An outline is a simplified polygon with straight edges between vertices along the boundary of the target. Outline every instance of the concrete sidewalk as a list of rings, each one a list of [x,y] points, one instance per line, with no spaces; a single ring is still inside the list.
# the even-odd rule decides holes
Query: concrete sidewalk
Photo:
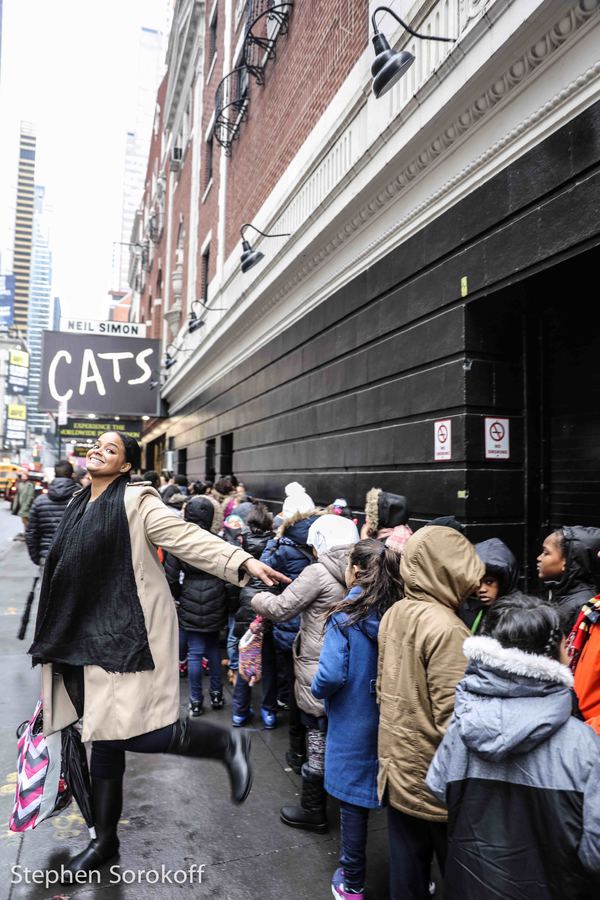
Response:
[[[87,843],[87,830],[75,804],[26,835],[13,835],[6,826],[13,806],[16,750],[15,727],[32,713],[38,692],[39,674],[31,668],[26,652],[34,630],[31,621],[26,641],[15,640],[22,609],[36,571],[22,543],[7,540],[19,524],[0,508],[0,803],[0,900],[67,898],[118,900],[189,898],[219,898],[233,900],[324,900],[331,897],[330,879],[338,860],[338,817],[335,802],[330,803],[331,832],[323,837],[292,829],[279,822],[279,806],[297,801],[301,780],[285,767],[287,731],[284,715],[277,730],[268,732],[251,728],[254,784],[249,800],[240,808],[230,805],[226,774],[219,763],[175,757],[128,754],[121,836],[120,868],[112,878],[108,871],[102,885],[39,885],[12,882],[11,868],[56,869]],[[369,840],[367,897],[371,900],[387,900],[387,841],[384,812],[372,814]],[[145,879],[164,878],[161,866],[188,879],[179,886],[175,883],[150,883]],[[207,714],[207,720],[230,724],[230,696],[224,712]],[[201,884],[189,882],[189,867],[205,865]],[[182,711],[184,715],[188,684],[184,680]],[[119,876],[136,879],[130,885],[117,880]]]

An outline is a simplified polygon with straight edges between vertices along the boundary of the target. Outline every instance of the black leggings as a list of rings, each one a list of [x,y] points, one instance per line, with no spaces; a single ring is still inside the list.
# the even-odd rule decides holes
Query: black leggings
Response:
[[[179,720],[171,725],[124,740],[93,741],[92,745],[91,764],[91,774],[93,778],[108,779],[122,778],[125,770],[125,752],[154,753],[165,753],[170,751],[177,754],[212,759],[222,759],[230,744],[230,732],[224,727],[208,722],[199,722],[195,720]]]
[[[91,760],[91,776],[95,778],[108,779],[116,779],[123,776],[125,769],[125,751],[144,753],[166,753],[170,746],[179,723],[175,722],[174,724],[140,735],[124,740],[93,741],[92,745]]]

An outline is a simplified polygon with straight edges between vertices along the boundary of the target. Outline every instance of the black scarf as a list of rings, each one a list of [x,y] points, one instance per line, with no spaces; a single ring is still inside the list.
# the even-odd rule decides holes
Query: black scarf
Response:
[[[78,666],[97,665],[110,672],[140,672],[154,669],[154,662],[150,651],[143,613],[137,591],[132,561],[129,528],[124,506],[124,495],[128,479],[120,476],[92,504],[88,503],[92,489],[88,487],[75,495],[65,512],[45,562],[34,641],[28,652],[33,655],[33,664],[48,662]]]

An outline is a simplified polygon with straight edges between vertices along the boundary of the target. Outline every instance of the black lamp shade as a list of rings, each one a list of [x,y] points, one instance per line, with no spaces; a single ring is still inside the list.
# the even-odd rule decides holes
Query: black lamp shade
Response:
[[[392,51],[384,35],[378,33],[373,36],[373,44],[376,55],[371,67],[371,72],[373,76],[373,91],[377,99],[386,93],[403,75],[415,61],[415,57],[408,51]]]
[[[193,333],[205,324],[204,320],[199,318],[193,313],[190,316],[188,327],[188,333],[191,334]]]
[[[260,251],[254,251],[248,241],[244,239],[242,242],[242,246],[243,252],[240,259],[242,273],[245,273],[264,258],[264,254]]]

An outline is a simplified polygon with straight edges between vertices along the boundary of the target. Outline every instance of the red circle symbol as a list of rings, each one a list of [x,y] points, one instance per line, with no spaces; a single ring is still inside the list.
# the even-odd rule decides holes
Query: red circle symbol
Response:
[[[445,424],[441,424],[438,429],[438,439],[441,444],[445,443],[448,438],[448,429]]]
[[[493,421],[489,429],[491,438],[496,442],[500,441],[504,438],[505,434],[505,429],[503,425],[497,421]]]

